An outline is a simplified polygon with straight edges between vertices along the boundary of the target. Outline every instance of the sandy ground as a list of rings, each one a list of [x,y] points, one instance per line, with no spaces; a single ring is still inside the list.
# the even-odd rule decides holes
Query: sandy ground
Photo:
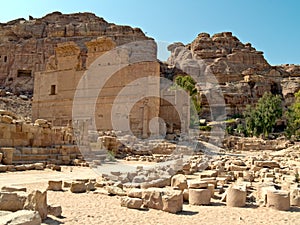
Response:
[[[231,208],[219,203],[214,203],[210,206],[192,206],[185,204],[183,208],[183,212],[176,214],[172,214],[165,212],[151,209],[149,210],[138,210],[125,208],[120,206],[120,197],[115,196],[111,197],[104,194],[96,194],[92,192],[80,194],[75,194],[67,190],[61,192],[48,191],[48,204],[58,204],[62,206],[63,211],[62,218],[50,217],[42,224],[60,225],[58,224],[73,225],[124,224],[128,225],[165,224],[179,225],[190,224],[203,224],[210,225],[228,224],[232,225],[237,224],[265,224],[280,225],[285,224],[296,225],[300,225],[300,208],[296,207],[287,212],[273,210],[267,208],[250,206],[242,208]],[[31,171],[8,173],[0,173],[0,186],[7,185],[18,185],[27,187],[29,190],[46,188],[48,179],[54,179],[71,180],[77,178],[95,178],[99,175],[89,168],[73,167],[72,173],[69,167],[64,167],[62,172],[56,172],[48,170],[40,171]]]

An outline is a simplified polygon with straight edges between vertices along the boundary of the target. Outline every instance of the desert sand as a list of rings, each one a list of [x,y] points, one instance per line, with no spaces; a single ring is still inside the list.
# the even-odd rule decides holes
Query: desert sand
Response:
[[[193,224],[204,224],[209,225],[228,224],[232,225],[237,224],[266,224],[279,225],[286,224],[295,225],[300,224],[300,207],[292,207],[290,211],[278,211],[273,209],[248,205],[242,208],[230,208],[222,203],[213,203],[209,206],[193,206],[184,204],[182,213],[173,214],[153,209],[145,210],[130,209],[120,206],[120,197],[116,196],[108,196],[99,188],[94,192],[75,194],[66,189],[61,192],[48,191],[48,204],[57,204],[62,206],[62,218],[57,218],[50,215],[42,224],[60,225],[58,224],[73,225],[91,225],[106,224],[104,225],[117,224],[135,225],[144,224],[170,224],[174,225]],[[62,172],[57,172],[48,170],[40,171],[9,172],[0,174],[0,186],[7,185],[12,185],[25,186],[30,190],[43,189],[47,188],[47,182],[51,179],[55,179],[70,180],[80,178],[95,178],[99,176],[94,170],[83,167],[74,167],[71,172],[70,167],[63,167]]]

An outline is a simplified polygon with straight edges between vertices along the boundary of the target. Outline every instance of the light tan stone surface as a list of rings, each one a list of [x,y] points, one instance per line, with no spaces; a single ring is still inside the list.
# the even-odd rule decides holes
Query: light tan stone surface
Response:
[[[209,225],[218,224],[231,224],[235,225],[240,224],[276,224],[274,225],[287,224],[296,225],[299,219],[299,208],[294,207],[292,211],[279,211],[264,207],[259,208],[248,206],[241,208],[232,208],[228,209],[225,204],[215,204],[213,200],[211,206],[194,206],[183,203],[183,212],[176,214],[172,214],[162,211],[153,209],[145,210],[135,210],[120,206],[120,198],[116,196],[112,197],[102,194],[97,194],[92,192],[80,194],[74,194],[69,191],[61,192],[55,192],[49,191],[47,195],[48,204],[62,205],[62,218],[58,218],[50,216],[43,224],[54,224],[58,222],[62,222],[67,225],[113,224],[170,224],[170,222],[176,225],[185,224],[204,223]],[[58,172],[47,170],[37,173],[36,171],[30,171],[0,174],[0,184],[16,184],[27,187],[28,190],[43,189],[47,187],[49,179],[53,179],[72,180],[78,178],[88,178],[99,177],[93,170],[82,167],[74,167],[72,173],[68,167],[63,167],[62,172]]]

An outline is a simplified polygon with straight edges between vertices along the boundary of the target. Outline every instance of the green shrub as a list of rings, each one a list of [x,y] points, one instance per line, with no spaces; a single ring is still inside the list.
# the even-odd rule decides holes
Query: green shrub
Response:
[[[300,91],[298,91],[295,95],[295,102],[290,106],[285,114],[287,121],[287,126],[285,131],[288,138],[289,136],[289,138],[293,135],[300,136]]]
[[[252,106],[247,105],[244,115],[245,116],[246,130],[247,134],[251,136],[258,136],[262,133],[266,138],[276,124],[276,120],[282,116],[282,103],[280,95],[273,95],[269,92],[266,92],[259,100],[254,109]]]
[[[211,126],[199,126],[199,129],[202,131],[211,131],[212,127],[211,129]]]

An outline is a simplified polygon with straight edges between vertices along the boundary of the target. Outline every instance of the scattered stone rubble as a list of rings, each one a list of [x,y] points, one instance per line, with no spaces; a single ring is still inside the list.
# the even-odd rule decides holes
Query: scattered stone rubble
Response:
[[[3,186],[0,191],[0,223],[5,225],[14,224],[20,224],[40,225],[42,221],[46,219],[48,215],[52,215],[57,217],[61,217],[62,210],[60,206],[47,204],[47,191],[35,190],[29,193],[26,188],[14,186]]]
[[[300,186],[296,176],[300,168],[300,147],[298,143],[290,147],[275,151],[253,151],[253,154],[242,152],[227,154],[221,154],[209,157],[201,152],[187,158],[182,156],[165,165],[158,163],[155,167],[137,166],[135,172],[111,171],[110,175],[103,174],[97,179],[55,180],[49,180],[47,191],[37,191],[28,193],[26,188],[9,186],[2,187],[0,193],[0,221],[9,221],[2,224],[10,224],[10,221],[28,221],[34,224],[39,224],[49,215],[60,217],[63,211],[59,205],[47,205],[47,192],[52,191],[64,191],[68,190],[73,193],[81,193],[92,192],[96,194],[106,194],[112,196],[120,196],[120,206],[132,209],[154,209],[172,213],[177,213],[183,210],[184,204],[197,205],[210,205],[214,203],[225,204],[229,207],[259,206],[286,211],[294,207],[300,207]]]
[[[241,207],[253,205],[267,207],[279,210],[290,210],[291,207],[300,207],[300,188],[299,181],[296,180],[296,175],[300,165],[300,159],[299,157],[300,149],[299,145],[294,145],[283,150],[254,152],[254,154],[220,154],[214,157],[209,158],[203,154],[197,154],[186,160],[182,158],[175,160],[173,164],[163,165],[159,167],[150,168],[137,166],[135,172],[122,172],[112,171],[110,175],[103,174],[99,179],[95,180],[85,179],[68,182],[56,181],[49,181],[49,185],[48,190],[60,190],[64,188],[70,188],[70,192],[81,193],[89,191],[121,197],[120,202],[121,206],[133,209],[154,209],[161,210],[172,213],[182,212],[183,204],[200,205],[209,205],[213,202],[218,202],[221,204],[225,204],[229,207]]]

